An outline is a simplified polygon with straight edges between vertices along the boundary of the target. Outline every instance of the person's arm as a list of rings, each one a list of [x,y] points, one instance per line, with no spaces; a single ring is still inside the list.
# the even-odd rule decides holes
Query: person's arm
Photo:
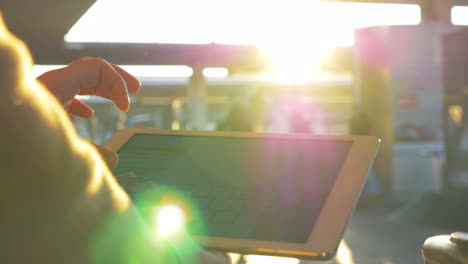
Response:
[[[177,263],[176,259],[169,253],[164,244],[153,241],[126,194],[122,191],[96,151],[92,146],[77,136],[66,113],[55,98],[37,82],[30,77],[31,59],[25,45],[8,32],[5,26],[0,24],[0,124],[2,124],[0,135],[0,209],[2,213],[0,220],[1,245],[0,262],[32,263],[127,263],[131,257],[144,263]],[[152,262],[146,262],[145,258],[152,259]]]
[[[25,45],[8,32],[0,17],[0,207],[2,214],[0,222],[0,262],[9,263],[157,263],[171,264],[178,263],[178,259],[163,241],[155,240],[151,232],[134,208],[129,198],[121,188],[95,149],[77,135],[66,113],[58,101],[38,82],[30,77],[31,59]],[[193,258],[193,263],[224,263],[224,258],[203,257],[207,253],[200,250]],[[87,114],[86,107],[72,99],[69,110]],[[112,98],[122,110],[128,109],[127,101]],[[90,83],[82,82],[76,87],[91,87]],[[113,92],[116,84],[110,86],[105,85]],[[110,94],[99,94],[106,97]],[[99,76],[98,81],[104,80]]]

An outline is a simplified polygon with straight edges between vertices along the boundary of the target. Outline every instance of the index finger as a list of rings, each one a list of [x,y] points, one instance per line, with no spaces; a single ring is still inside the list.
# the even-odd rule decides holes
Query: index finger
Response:
[[[102,58],[83,57],[73,62],[64,69],[68,70],[68,75],[71,79],[71,83],[75,83],[79,86],[78,90],[80,95],[94,95],[106,98],[114,101],[118,108],[124,111],[127,111],[130,105],[130,100],[128,96],[127,84],[125,80],[111,64]]]
[[[133,93],[138,93],[141,88],[141,83],[137,78],[126,71],[120,67],[114,64],[110,63],[113,68],[118,72],[125,81],[127,85],[127,88],[128,92]]]

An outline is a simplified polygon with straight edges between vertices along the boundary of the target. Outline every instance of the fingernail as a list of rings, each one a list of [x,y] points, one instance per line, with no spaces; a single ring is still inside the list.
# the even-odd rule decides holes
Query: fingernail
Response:
[[[128,111],[130,107],[131,102],[130,99],[129,95],[127,95],[127,106],[125,111]]]

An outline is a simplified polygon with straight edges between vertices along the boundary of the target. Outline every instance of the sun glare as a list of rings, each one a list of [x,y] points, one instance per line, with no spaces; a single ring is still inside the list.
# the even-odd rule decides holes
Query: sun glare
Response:
[[[338,264],[352,264],[356,263],[354,261],[353,252],[345,241],[346,240],[342,240],[338,248],[338,250],[335,258]]]
[[[182,209],[176,205],[168,204],[169,205],[164,205],[160,207],[156,208],[155,215],[155,229],[158,237],[165,238],[183,229],[186,221],[184,213]]]
[[[316,71],[326,59],[331,51],[331,48],[324,46],[298,44],[292,47],[283,45],[267,45],[262,47],[263,53],[269,60],[271,69],[280,81],[287,82],[291,81],[300,82],[307,80],[307,76],[310,76],[312,72]]]
[[[420,6],[410,4],[392,4],[358,3],[306,0],[279,0],[275,1],[265,0],[174,0],[168,1],[146,0],[98,0],[69,31],[65,38],[66,42],[104,42],[149,43],[201,44],[216,43],[223,44],[256,45],[263,47],[264,52],[269,59],[273,69],[282,72],[286,75],[304,75],[315,69],[322,63],[333,48],[339,46],[351,46],[354,42],[354,29],[368,26],[385,25],[419,24],[421,20]]]
[[[467,17],[468,11],[468,6],[454,6],[451,11],[452,23],[455,25],[468,25],[468,15]]]

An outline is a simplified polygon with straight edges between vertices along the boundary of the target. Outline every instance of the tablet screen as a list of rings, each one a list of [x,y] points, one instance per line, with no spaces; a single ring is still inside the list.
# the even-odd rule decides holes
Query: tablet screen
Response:
[[[120,162],[114,173],[125,190],[133,197],[139,190],[131,187],[122,175],[135,174],[140,186],[147,186],[153,183],[168,186],[186,195],[200,209],[202,218],[193,221],[202,221],[206,228],[202,231],[191,231],[192,235],[259,240],[281,242],[306,243],[308,238],[341,169],[352,144],[351,140],[329,140],[317,139],[229,137],[180,135],[136,134],[118,151]]]

